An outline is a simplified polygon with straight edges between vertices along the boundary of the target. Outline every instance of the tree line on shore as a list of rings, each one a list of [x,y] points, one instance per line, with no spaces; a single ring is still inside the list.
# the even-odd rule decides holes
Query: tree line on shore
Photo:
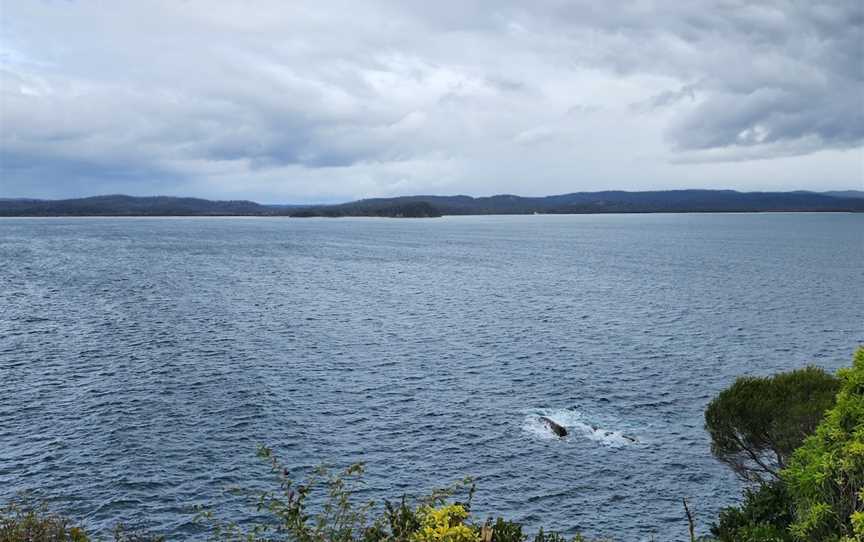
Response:
[[[0,217],[27,216],[242,216],[335,217],[358,216],[408,218],[426,218],[447,215],[560,214],[723,212],[864,212],[864,191],[838,191],[821,193],[804,191],[786,192],[741,192],[730,190],[685,189],[660,191],[618,191],[578,192],[551,196],[529,197],[506,194],[482,197],[462,195],[448,196],[421,195],[362,199],[338,204],[270,205],[243,200],[217,201],[191,197],[107,195],[57,200],[18,198],[0,198]]]

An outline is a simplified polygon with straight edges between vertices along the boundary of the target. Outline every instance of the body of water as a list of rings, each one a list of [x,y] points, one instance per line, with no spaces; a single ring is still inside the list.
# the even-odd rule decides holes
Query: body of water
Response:
[[[469,474],[477,478],[476,513],[496,512],[536,528],[614,536],[620,541],[685,540],[687,527],[680,498],[689,498],[703,532],[720,507],[735,502],[741,489],[732,475],[712,458],[701,415],[710,398],[741,374],[768,374],[813,363],[832,370],[849,364],[853,350],[864,338],[864,214],[735,214],[449,217],[438,219],[0,219],[0,501],[27,490],[96,530],[107,530],[118,521],[139,521],[172,538],[200,538],[190,508],[211,503],[227,517],[241,518],[245,509],[224,488],[261,482],[269,471],[255,456],[256,443],[268,443],[298,475],[322,461],[339,466],[367,461],[366,496],[394,497],[438,487]],[[566,439],[554,439],[536,421],[546,414],[571,429]]]

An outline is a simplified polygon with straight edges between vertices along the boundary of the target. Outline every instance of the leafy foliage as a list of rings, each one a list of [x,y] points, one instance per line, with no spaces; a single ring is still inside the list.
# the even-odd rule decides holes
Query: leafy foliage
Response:
[[[296,542],[339,541],[352,541],[364,534],[369,527],[367,516],[371,503],[356,508],[349,498],[364,470],[363,464],[350,465],[341,475],[334,475],[321,466],[303,483],[297,483],[291,478],[288,470],[273,454],[271,448],[259,447],[258,456],[270,463],[271,472],[278,480],[279,490],[259,493],[256,500],[256,510],[270,519],[266,522],[243,527],[235,522],[220,522],[210,510],[199,511],[199,519],[211,525],[214,539],[234,541],[252,541],[290,538]],[[315,488],[323,486],[327,496],[321,510],[314,514],[309,511],[309,498]]]
[[[842,384],[836,399],[836,405],[826,412],[825,420],[794,454],[788,468],[783,472],[782,477],[788,487],[794,506],[794,521],[791,530],[795,540],[814,542],[864,541],[864,346],[855,353],[852,367],[837,372]]]
[[[259,456],[270,463],[271,472],[278,480],[279,490],[258,493],[255,506],[258,513],[266,515],[267,521],[242,526],[234,522],[221,522],[210,509],[199,511],[199,519],[210,525],[214,540],[247,541],[291,540],[295,542],[378,542],[382,541],[405,542],[475,542],[479,539],[473,529],[462,522],[467,517],[474,486],[469,487],[470,479],[466,479],[446,488],[436,490],[413,506],[404,496],[398,505],[385,500],[383,512],[372,519],[371,513],[377,504],[373,501],[356,504],[354,498],[360,485],[365,466],[354,463],[338,475],[321,466],[301,484],[293,480],[287,468],[276,458],[271,449],[261,446],[258,452]],[[467,502],[446,504],[448,499],[462,491],[467,491]],[[315,502],[316,491],[323,493],[323,502]]]
[[[452,504],[436,508],[429,506],[422,507],[417,511],[421,521],[421,528],[410,537],[413,542],[480,542],[479,532],[464,523],[470,514],[465,507],[459,504]]]
[[[14,500],[0,510],[0,542],[90,542],[94,540],[85,531],[81,526],[74,525],[70,519],[64,516],[50,512],[45,504],[36,505],[24,498]],[[131,530],[120,523],[114,530],[113,535],[114,542],[164,542],[163,538],[139,529]]]
[[[712,440],[712,451],[717,458],[727,464],[745,481],[760,483],[778,479],[780,470],[785,467],[794,450],[816,429],[825,411],[833,405],[839,386],[837,378],[815,366],[767,377],[742,377],[712,400],[705,412],[705,423]]]
[[[82,528],[71,524],[68,518],[50,513],[44,505],[34,506],[27,503],[13,502],[0,510],[0,542],[18,542],[22,541],[35,542],[89,542],[89,539]]]
[[[255,500],[257,512],[267,518],[263,522],[240,525],[234,522],[221,522],[211,510],[199,510],[199,519],[210,527],[213,540],[255,542],[287,541],[296,542],[525,542],[521,524],[498,518],[494,524],[489,520],[481,524],[472,521],[471,514],[474,487],[470,479],[466,478],[448,487],[434,491],[428,496],[412,500],[403,496],[399,502],[384,501],[383,508],[370,501],[359,505],[354,502],[363,472],[363,465],[353,465],[337,475],[321,468],[301,483],[297,483],[269,448],[259,447],[259,456],[268,461],[272,472],[280,482],[278,491],[258,493]],[[565,537],[553,532],[546,533],[541,529],[534,538],[534,542],[565,542]],[[590,542],[577,534],[572,542]]]
[[[389,537],[394,540],[401,541],[409,540],[412,534],[420,528],[421,522],[415,510],[406,502],[404,495],[398,505],[395,505],[389,501],[385,501],[385,505],[384,522],[379,521],[377,526],[373,527],[376,531],[368,533],[367,538],[371,540],[383,540]]]
[[[490,534],[488,542],[522,542],[527,538],[523,532],[522,525],[516,522],[506,520],[500,517],[495,520],[494,525],[487,521],[486,526]]]
[[[547,533],[541,528],[536,535],[533,542],[566,542],[565,538],[557,532],[551,531]],[[573,542],[584,542],[584,538],[580,535],[577,535]]]
[[[792,537],[788,530],[793,520],[790,499],[784,484],[778,480],[754,489],[746,489],[744,502],[740,506],[727,508],[721,511],[717,522],[710,530],[719,542],[792,542]]]
[[[121,524],[116,525],[112,533],[114,542],[165,542],[165,538],[146,531],[140,528],[130,528],[121,523]]]

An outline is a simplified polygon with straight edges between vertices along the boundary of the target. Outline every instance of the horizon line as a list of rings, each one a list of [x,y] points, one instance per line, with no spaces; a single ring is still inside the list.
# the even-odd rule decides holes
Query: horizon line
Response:
[[[420,193],[413,194],[368,196],[350,199],[326,202],[304,203],[275,202],[265,203],[251,199],[241,198],[216,198],[188,195],[173,195],[165,194],[137,195],[122,193],[108,193],[68,197],[51,198],[22,196],[10,197],[0,196],[0,201],[42,201],[51,202],[109,197],[197,199],[216,202],[236,202],[243,201],[265,206],[317,206],[346,204],[365,200],[432,197],[436,198],[463,197],[478,199],[501,197],[516,197],[526,199],[538,199],[576,194],[593,194],[610,192],[625,193],[642,193],[700,191],[705,192],[733,192],[743,194],[756,194],[775,193],[780,194],[801,193],[824,194],[834,192],[855,192],[864,194],[864,187],[860,188],[836,188],[824,190],[801,189],[787,190],[742,190],[727,188],[688,188],[633,190],[620,189],[582,190],[533,196],[504,192],[485,195],[473,195],[461,193],[440,194]]]

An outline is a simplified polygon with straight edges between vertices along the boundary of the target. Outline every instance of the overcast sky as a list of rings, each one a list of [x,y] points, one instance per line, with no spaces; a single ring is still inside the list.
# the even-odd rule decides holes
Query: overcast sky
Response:
[[[549,194],[602,189],[732,188],[746,190],[843,189],[864,187],[864,1],[644,1],[630,2],[545,0],[419,1],[246,0],[80,1],[0,0],[0,197],[71,197],[110,193],[187,195],[278,202],[320,202],[396,194]]]

